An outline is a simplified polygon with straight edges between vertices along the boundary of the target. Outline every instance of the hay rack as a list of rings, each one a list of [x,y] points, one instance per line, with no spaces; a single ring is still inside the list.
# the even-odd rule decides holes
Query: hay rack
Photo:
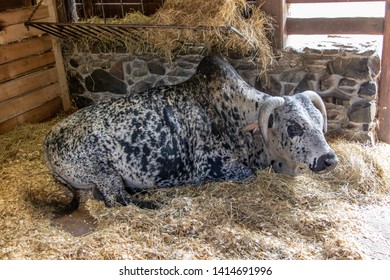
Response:
[[[239,30],[232,26],[189,26],[167,25],[146,25],[124,24],[107,24],[85,23],[58,23],[48,22],[26,21],[25,24],[26,28],[33,27],[61,39],[67,40],[72,39],[81,39],[86,37],[95,38],[103,38],[121,42],[124,36],[128,36],[133,39],[134,39],[139,35],[134,32],[141,29],[156,29],[165,30],[169,29],[176,30],[183,30],[206,31],[218,30],[222,32],[225,36],[229,36],[233,33],[237,35],[251,44],[250,40],[243,35]]]
[[[130,39],[135,43],[139,42],[141,38],[139,34],[139,30],[181,30],[204,31],[215,31],[219,33],[219,37],[223,42],[228,36],[237,35],[240,39],[245,41],[248,45],[252,47],[254,56],[257,52],[257,50],[249,38],[248,38],[236,28],[232,26],[192,26],[170,25],[146,25],[118,23],[114,24],[107,23],[107,19],[103,12],[103,17],[104,23],[71,22],[69,23],[47,22],[31,21],[34,15],[43,1],[41,0],[36,6],[25,23],[27,30],[31,27],[38,29],[51,35],[63,40],[73,41],[81,40],[85,38],[90,38],[97,40],[115,42],[124,45],[124,38]]]

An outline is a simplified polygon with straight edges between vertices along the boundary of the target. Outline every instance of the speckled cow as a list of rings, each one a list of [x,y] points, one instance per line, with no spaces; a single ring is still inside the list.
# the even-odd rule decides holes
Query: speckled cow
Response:
[[[75,189],[92,189],[102,197],[106,205],[110,207],[117,203],[125,205],[130,203],[141,204],[126,191],[178,186],[185,184],[200,184],[206,181],[234,180],[241,181],[253,175],[255,169],[263,169],[271,166],[276,171],[295,176],[299,174],[300,169],[306,166],[316,173],[331,171],[337,164],[337,158],[323,137],[327,126],[325,107],[320,97],[312,91],[303,92],[293,96],[273,97],[258,91],[247,84],[224,59],[216,57],[205,57],[200,63],[195,74],[187,81],[178,85],[157,87],[146,91],[121,98],[104,101],[82,109],[57,124],[45,138],[45,157],[47,165],[55,178],[70,188],[75,194]],[[78,204],[76,195],[71,205],[75,209]]]

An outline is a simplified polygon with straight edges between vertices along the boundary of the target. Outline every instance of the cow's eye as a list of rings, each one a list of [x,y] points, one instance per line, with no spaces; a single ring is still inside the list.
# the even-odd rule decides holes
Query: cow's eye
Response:
[[[288,125],[287,130],[287,132],[290,138],[292,138],[296,136],[301,136],[303,134],[303,130],[301,126],[298,123],[294,122],[292,124]]]

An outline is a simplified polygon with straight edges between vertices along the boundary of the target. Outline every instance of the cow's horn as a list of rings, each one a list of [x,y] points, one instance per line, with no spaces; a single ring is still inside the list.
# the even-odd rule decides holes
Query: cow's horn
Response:
[[[327,114],[325,106],[322,99],[321,98],[316,92],[312,91],[306,91],[299,94],[304,95],[308,97],[316,108],[320,111],[323,117],[323,132],[326,133],[327,131]]]
[[[266,145],[268,145],[268,124],[270,115],[274,112],[274,110],[284,105],[285,101],[282,97],[270,97],[261,105],[258,120],[259,125],[262,136]]]

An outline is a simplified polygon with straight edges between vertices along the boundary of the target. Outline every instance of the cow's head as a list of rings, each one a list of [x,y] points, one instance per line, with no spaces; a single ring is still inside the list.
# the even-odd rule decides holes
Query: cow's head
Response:
[[[246,131],[260,132],[267,147],[270,159],[270,163],[276,172],[286,173],[292,176],[297,176],[302,168],[306,166],[315,173],[325,173],[331,171],[336,167],[338,160],[335,154],[328,144],[324,137],[327,130],[327,120],[325,107],[319,95],[312,91],[306,91],[293,96],[277,97],[270,97],[261,105],[259,113],[258,122],[246,126],[243,130]]]

